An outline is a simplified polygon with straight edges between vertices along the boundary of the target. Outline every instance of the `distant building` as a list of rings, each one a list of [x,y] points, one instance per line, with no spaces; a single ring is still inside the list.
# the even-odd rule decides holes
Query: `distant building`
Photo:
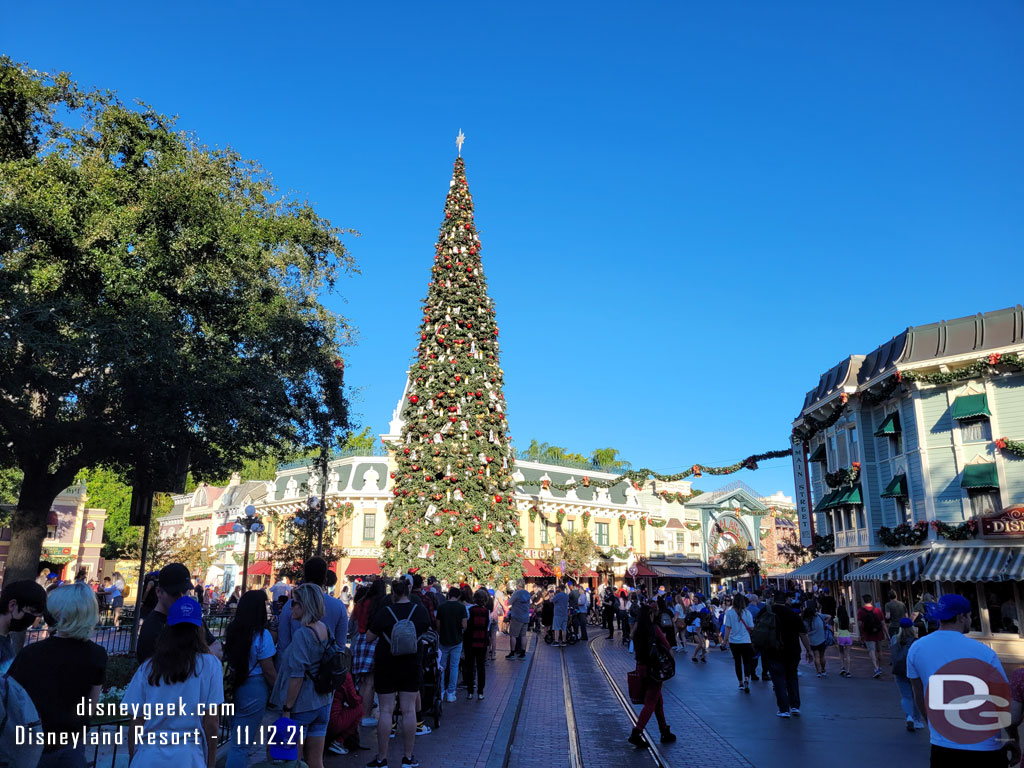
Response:
[[[98,578],[102,568],[101,550],[106,511],[88,507],[87,486],[83,483],[65,488],[54,501],[46,520],[47,530],[40,557],[40,567],[47,567],[63,580],[73,580],[79,569],[84,567],[89,580]],[[0,573],[5,567],[12,534],[10,527],[4,527],[0,532]]]

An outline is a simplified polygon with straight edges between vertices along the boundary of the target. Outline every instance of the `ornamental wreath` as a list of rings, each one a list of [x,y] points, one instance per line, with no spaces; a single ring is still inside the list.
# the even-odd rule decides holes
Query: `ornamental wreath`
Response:
[[[591,518],[591,513],[585,509],[581,517],[583,526],[586,527],[588,526]]]
[[[833,534],[822,536],[816,534],[809,549],[813,556],[817,556],[829,553],[834,552],[835,548],[835,538]]]
[[[835,472],[826,472],[825,477],[827,485],[831,488],[838,488],[844,485],[850,485],[855,484],[859,480],[861,472],[861,467],[860,462],[853,462],[850,468],[846,468],[840,469]]]
[[[882,544],[889,547],[912,546],[922,543],[927,537],[929,525],[926,521],[919,521],[913,525],[903,523],[891,529],[885,525],[878,530],[878,537]]]
[[[978,525],[977,521],[973,519],[953,525],[940,521],[931,521],[931,528],[936,531],[937,535],[945,539],[955,541],[966,540],[974,537],[976,533]]]

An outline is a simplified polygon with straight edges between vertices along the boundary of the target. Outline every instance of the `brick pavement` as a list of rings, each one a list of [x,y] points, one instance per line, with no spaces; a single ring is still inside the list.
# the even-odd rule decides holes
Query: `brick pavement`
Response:
[[[483,701],[467,701],[465,688],[457,688],[457,702],[445,703],[439,728],[427,735],[416,737],[415,753],[424,768],[484,768],[493,749],[503,749],[505,744],[495,745],[495,738],[507,706],[518,706],[518,699],[513,696],[517,678],[524,665],[530,664],[534,649],[535,637],[531,632],[527,660],[507,660],[503,657],[508,650],[507,637],[498,635],[498,659],[487,663],[485,697]],[[325,755],[325,767],[330,768],[361,768],[376,755],[376,730],[372,728],[360,728],[360,739],[362,746],[372,748],[342,756]],[[389,754],[389,766],[400,767],[402,756],[400,740],[392,738]],[[427,723],[432,726],[432,721],[428,716]]]
[[[535,656],[526,687],[520,716],[516,727],[509,760],[508,768],[532,768],[541,764],[547,768],[569,768],[568,731],[566,722],[561,667],[562,649],[544,644],[540,636],[536,634],[537,642]]]

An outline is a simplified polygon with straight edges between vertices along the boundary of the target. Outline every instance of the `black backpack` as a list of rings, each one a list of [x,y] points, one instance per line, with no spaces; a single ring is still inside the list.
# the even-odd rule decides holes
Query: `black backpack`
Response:
[[[314,674],[307,672],[306,677],[312,680],[314,689],[317,693],[322,695],[333,692],[342,687],[351,668],[351,652],[346,648],[337,644],[329,632],[327,638],[323,644],[324,648],[321,657]]]
[[[865,613],[862,621],[864,634],[869,635],[875,635],[882,632],[882,625],[874,608],[870,609],[865,609]]]
[[[754,628],[750,633],[752,643],[759,651],[777,651],[782,647],[778,632],[777,619],[772,606],[766,606],[758,615]]]
[[[675,663],[673,655],[658,642],[656,638],[652,638],[648,655],[647,670],[647,677],[652,680],[661,682],[672,678],[675,673]]]

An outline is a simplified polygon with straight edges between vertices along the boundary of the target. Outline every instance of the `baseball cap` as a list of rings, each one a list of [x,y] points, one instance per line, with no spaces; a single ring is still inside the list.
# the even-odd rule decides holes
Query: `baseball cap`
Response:
[[[970,602],[963,596],[955,594],[947,594],[940,597],[937,603],[930,603],[926,604],[927,613],[929,618],[938,621],[949,621],[963,614],[969,614],[971,610]]]
[[[298,737],[299,730],[297,721],[285,717],[281,717],[274,721],[269,746],[269,755],[272,760],[285,760],[294,761],[298,759]]]
[[[171,563],[160,570],[159,575],[159,586],[166,592],[173,594],[182,594],[193,589],[190,572],[186,566],[180,563]]]
[[[196,600],[190,597],[184,596],[177,599],[168,611],[167,625],[172,626],[183,623],[188,623],[198,626],[202,626],[202,608]]]
[[[900,627],[913,627],[913,622],[909,617],[905,617],[900,619],[899,624]]]
[[[11,600],[16,600],[20,609],[30,608],[35,610],[39,615],[45,611],[47,597],[45,589],[34,580],[27,579],[5,583],[0,594],[0,612],[5,613]]]

